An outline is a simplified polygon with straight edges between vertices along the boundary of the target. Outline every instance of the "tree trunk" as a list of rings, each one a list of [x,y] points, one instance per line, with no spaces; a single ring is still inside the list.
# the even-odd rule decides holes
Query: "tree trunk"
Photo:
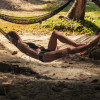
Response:
[[[66,17],[70,18],[71,19],[75,18],[73,19],[83,20],[85,15],[85,11],[87,0],[75,0],[73,5],[72,6],[72,7],[69,11]]]
[[[100,7],[100,0],[92,0],[92,2],[93,2],[98,6]]]

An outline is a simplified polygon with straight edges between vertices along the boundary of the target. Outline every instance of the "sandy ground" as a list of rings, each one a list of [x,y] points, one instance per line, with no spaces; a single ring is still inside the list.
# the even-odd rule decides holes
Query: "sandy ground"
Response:
[[[42,62],[29,57],[19,51],[13,44],[9,43],[7,42],[9,42],[5,37],[1,35],[0,38],[0,85],[1,83],[0,88],[3,93],[0,93],[2,97],[1,96],[1,100],[6,100],[5,98],[9,99],[8,98],[17,100],[56,100],[54,99],[61,100],[81,100],[79,99],[86,100],[99,100],[100,96],[100,61],[95,61],[85,56],[81,56],[78,54],[67,56],[63,58],[57,60],[50,63],[44,63]],[[29,33],[29,35],[21,35],[23,41],[30,42],[34,42],[38,45],[39,44],[45,46],[43,47],[47,47],[47,44],[50,36],[48,35],[42,36],[44,35],[38,36],[34,36]],[[79,36],[69,36],[69,38],[74,39],[81,37]],[[13,51],[18,51],[18,54],[14,55],[12,55]],[[59,46],[63,45],[62,44],[58,42]],[[68,45],[64,45],[65,48],[65,46],[69,47]]]
[[[100,61],[98,60],[94,60],[87,57],[89,56],[82,56],[79,54],[70,55],[52,62],[50,63],[44,63],[38,60],[29,57],[22,53],[1,34],[0,35],[0,100],[99,100],[100,98]],[[30,33],[22,33],[24,34],[17,33],[22,37],[23,41],[30,42],[34,42],[38,45],[41,45],[47,48],[48,41],[50,37],[50,35],[39,35],[41,36],[34,35]],[[74,40],[82,36],[70,36],[68,37]],[[18,52],[15,56],[11,54],[15,51],[19,51]],[[59,46],[63,46],[62,45],[59,41],[58,44]],[[62,47],[69,47],[69,45],[65,45]],[[11,1],[13,0],[8,0]],[[17,0],[20,1],[22,0]]]

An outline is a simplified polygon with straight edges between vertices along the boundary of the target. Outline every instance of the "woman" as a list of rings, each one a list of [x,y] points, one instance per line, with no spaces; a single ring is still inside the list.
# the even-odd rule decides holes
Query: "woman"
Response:
[[[46,49],[43,47],[39,47],[34,44],[30,43],[23,43],[21,39],[17,34],[16,32],[12,31],[7,34],[7,35],[11,37],[13,41],[13,44],[21,51],[29,56],[34,57],[32,58],[38,59],[43,62],[50,62],[60,58],[66,56],[66,54],[72,54],[81,52],[88,49],[89,48],[95,46],[100,40],[100,34],[98,35],[96,39],[95,39],[91,42],[87,44],[79,44],[71,40],[65,36],[56,31],[53,32],[50,38],[48,45],[48,49]],[[63,43],[64,43],[74,46],[74,48],[70,48],[60,49],[62,50],[57,49],[57,39]]]

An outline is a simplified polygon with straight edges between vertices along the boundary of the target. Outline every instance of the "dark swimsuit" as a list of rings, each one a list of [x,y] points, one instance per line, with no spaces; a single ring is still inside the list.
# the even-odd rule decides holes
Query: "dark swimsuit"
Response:
[[[41,52],[39,54],[39,60],[43,62],[44,62],[43,59],[43,57],[44,53],[49,52],[50,52],[50,50],[43,48],[41,50]],[[42,48],[40,47],[37,46],[33,43],[27,42],[29,43],[25,42],[29,47],[33,49],[37,49]]]
[[[41,50],[41,52],[39,54],[39,60],[43,62],[44,62],[43,59],[43,57],[44,53],[49,52],[50,52],[50,50],[45,49]]]

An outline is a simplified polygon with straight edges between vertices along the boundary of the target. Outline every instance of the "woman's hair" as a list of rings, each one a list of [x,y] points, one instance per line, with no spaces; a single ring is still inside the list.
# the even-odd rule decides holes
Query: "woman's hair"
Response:
[[[7,35],[12,36],[10,37],[14,38],[17,42],[20,38],[15,31],[10,31],[10,33],[9,31]]]

